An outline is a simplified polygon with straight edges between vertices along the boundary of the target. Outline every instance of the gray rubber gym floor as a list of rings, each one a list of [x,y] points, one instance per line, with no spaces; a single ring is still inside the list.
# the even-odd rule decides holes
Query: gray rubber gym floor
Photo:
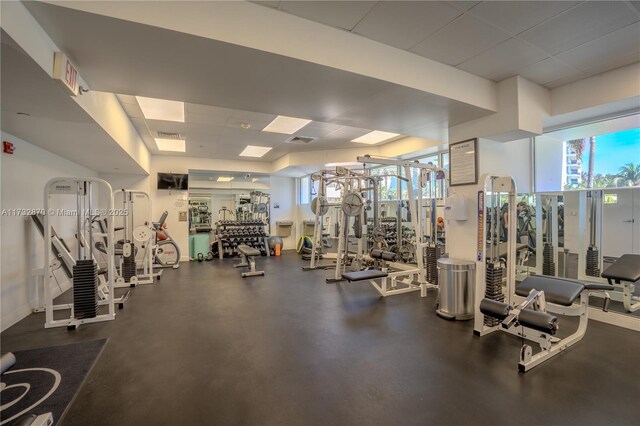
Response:
[[[1,334],[3,352],[109,337],[106,347],[65,417],[64,425],[236,425],[407,425],[411,424],[468,425],[516,424],[521,425],[627,425],[640,423],[638,373],[640,334],[591,320],[585,339],[572,348],[524,375],[516,371],[520,340],[500,332],[483,338],[473,337],[471,322],[449,322],[435,315],[435,293],[422,300],[416,292],[381,300],[369,283],[324,284],[325,271],[302,272],[303,261],[289,251],[279,258],[258,258],[258,269],[265,269],[267,276],[240,279],[240,271],[231,266],[236,260],[184,263],[179,270],[167,270],[158,285],[136,288],[115,321],[83,326],[73,333],[61,328],[44,330],[42,313],[32,315]]]

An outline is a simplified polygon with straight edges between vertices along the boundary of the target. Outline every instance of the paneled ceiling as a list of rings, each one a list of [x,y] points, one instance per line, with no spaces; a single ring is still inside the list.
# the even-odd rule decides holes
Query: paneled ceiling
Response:
[[[539,84],[552,88],[632,63],[640,61],[640,2],[636,1],[348,1],[258,1],[257,3],[337,28],[444,63],[486,78],[497,81],[519,74]]]
[[[187,103],[185,105],[185,123],[145,119],[135,97],[128,95],[118,95],[119,100],[148,147],[153,154],[175,155],[175,152],[163,152],[158,150],[154,138],[159,137],[158,132],[177,133],[186,140],[186,155],[194,157],[204,157],[226,159],[245,159],[253,161],[272,161],[288,153],[306,151],[362,147],[363,145],[349,142],[373,130],[314,121],[305,126],[293,135],[267,132],[262,131],[277,115]],[[271,147],[273,149],[260,158],[238,157],[247,145]],[[289,140],[296,137],[314,138],[309,142]],[[377,145],[395,140],[395,138]]]

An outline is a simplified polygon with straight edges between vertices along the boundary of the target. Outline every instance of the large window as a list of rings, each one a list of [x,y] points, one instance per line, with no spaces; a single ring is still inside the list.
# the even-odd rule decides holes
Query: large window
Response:
[[[398,193],[398,178],[396,177],[398,174],[398,166],[386,166],[382,167],[378,167],[370,169],[370,174],[379,176],[387,175],[381,179],[380,186],[380,200],[383,201],[396,200]]]
[[[299,203],[302,204],[309,204],[310,202],[310,176],[306,176],[300,179],[300,186]]]
[[[640,186],[640,129],[638,125],[640,116],[633,115],[600,122],[583,125],[547,133],[536,138],[536,190],[541,191],[549,191],[597,188],[595,189]]]

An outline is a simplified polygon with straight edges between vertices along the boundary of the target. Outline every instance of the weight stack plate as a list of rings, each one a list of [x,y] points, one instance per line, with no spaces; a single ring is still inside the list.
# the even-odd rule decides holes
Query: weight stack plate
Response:
[[[123,258],[122,269],[122,276],[127,284],[129,283],[131,277],[136,276],[137,270],[135,258],[133,254]]]
[[[554,261],[554,257],[553,246],[547,243],[544,247],[543,252],[543,275],[556,276],[556,266]]]
[[[504,300],[504,295],[502,289],[502,283],[504,272],[504,270],[501,266],[490,263],[486,266],[485,283],[486,286],[485,291],[485,298],[503,302]],[[491,327],[498,326],[501,320],[485,315],[483,321],[484,325]]]
[[[425,260],[426,269],[427,281],[432,284],[438,285],[438,277],[437,262],[441,255],[441,247],[436,245],[437,246],[427,246],[425,251],[426,261]]]
[[[77,319],[91,318],[96,317],[98,312],[97,291],[98,276],[97,267],[93,260],[78,260],[73,268],[73,301],[75,317]]]
[[[585,273],[587,276],[600,277],[599,258],[599,253],[598,249],[594,246],[589,246],[586,256],[586,269]]]

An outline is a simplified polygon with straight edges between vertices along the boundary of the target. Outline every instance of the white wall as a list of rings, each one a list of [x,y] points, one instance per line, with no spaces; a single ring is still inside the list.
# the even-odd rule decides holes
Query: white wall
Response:
[[[1,224],[1,278],[0,283],[1,329],[4,330],[26,316],[31,312],[35,283],[31,275],[32,269],[44,267],[43,252],[43,240],[29,217],[3,216]],[[12,142],[15,147],[14,155],[2,154],[1,163],[1,209],[39,209],[44,207],[44,186],[51,178],[63,176],[86,177],[98,176],[95,172],[35,146],[6,133],[2,133],[2,139]],[[75,246],[75,224],[73,220],[58,218],[53,225],[57,232],[71,247]],[[56,197],[58,202],[55,207],[66,207],[75,208],[75,199],[64,203],[61,197]]]
[[[504,176],[513,176],[516,182],[518,193],[526,193],[531,192],[531,158],[529,138],[507,142],[499,142],[487,139],[479,139],[479,174],[487,173]]]
[[[562,176],[563,160],[563,140],[546,135],[540,135],[535,138],[536,163],[535,166],[535,192],[558,191],[563,190]]]
[[[283,250],[295,249],[297,240],[296,239],[297,228],[300,226],[297,219],[297,201],[296,182],[294,178],[271,176],[271,183],[270,197],[271,207],[270,215],[271,225],[271,235],[278,235],[276,224],[277,221],[293,221],[293,227],[291,230],[291,236],[283,239]]]

